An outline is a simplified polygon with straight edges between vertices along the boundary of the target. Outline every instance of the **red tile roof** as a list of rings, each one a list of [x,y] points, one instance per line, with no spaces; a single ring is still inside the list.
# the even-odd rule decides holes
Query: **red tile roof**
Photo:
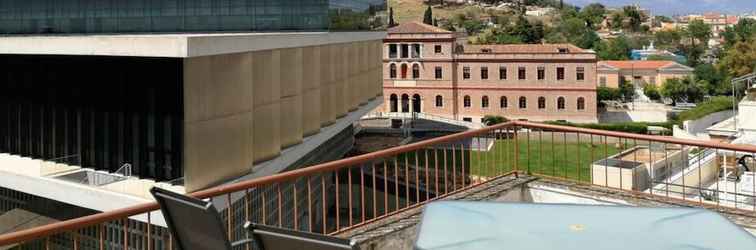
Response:
[[[666,66],[677,63],[673,61],[658,61],[649,60],[645,61],[601,61],[597,64],[605,64],[615,68],[622,69],[659,69]]]
[[[739,21],[739,17],[737,16],[727,16],[727,18],[726,23],[729,24],[733,24],[733,25],[738,23]]]
[[[416,21],[412,21],[414,22],[403,23],[397,26],[388,29],[388,34],[402,34],[423,33],[452,33],[452,32],[444,29]]]
[[[583,53],[587,51],[571,44],[507,44],[505,45],[464,45],[464,53],[474,54],[481,53],[560,53],[560,49],[566,49],[566,53]]]

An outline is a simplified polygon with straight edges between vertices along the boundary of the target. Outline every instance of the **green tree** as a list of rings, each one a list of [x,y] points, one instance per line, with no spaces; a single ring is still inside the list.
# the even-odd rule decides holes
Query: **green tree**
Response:
[[[592,30],[587,30],[589,31],[584,32],[582,36],[577,40],[572,43],[579,47],[585,49],[590,49],[594,47],[595,45],[601,41],[600,37],[598,36],[596,32]]]
[[[611,28],[615,30],[618,30],[622,28],[623,23],[625,16],[621,13],[623,12],[615,12],[610,15],[611,24]]]
[[[433,15],[431,6],[428,6],[426,10],[425,11],[424,16],[423,23],[430,25],[433,25]]]
[[[477,20],[468,20],[464,21],[463,26],[468,35],[472,35],[477,33],[481,31],[485,26],[484,25],[481,21]]]
[[[609,39],[605,41],[600,42],[595,48],[597,52],[598,57],[602,60],[628,60],[630,53],[631,49],[625,36],[620,36],[613,39]]]
[[[705,23],[701,20],[695,20],[690,22],[687,28],[687,35],[691,40],[691,44],[695,46],[696,40],[700,43],[705,45],[709,40],[712,35],[711,26]]]
[[[451,19],[451,23],[458,27],[463,27],[466,20],[467,20],[467,16],[463,13],[457,13],[453,15]]]
[[[522,39],[518,36],[514,36],[506,33],[501,33],[497,35],[496,35],[493,41],[497,44],[521,44],[523,43]]]
[[[522,39],[523,42],[528,43],[539,43],[542,38],[543,34],[538,34],[534,28],[526,18],[522,16],[519,16],[512,30],[511,35],[518,36]]]
[[[672,78],[666,80],[663,84],[660,92],[662,96],[671,99],[675,103],[684,100],[686,94],[686,88],[680,79],[676,78]]]
[[[725,52],[725,55],[719,63],[720,70],[726,72],[731,76],[736,77],[756,72],[756,45],[754,42],[756,39],[751,39],[745,42],[738,42]]]
[[[667,79],[662,86],[661,93],[664,96],[671,99],[674,103],[681,102],[698,102],[702,100],[705,95],[703,87],[704,81],[697,80],[691,77],[681,78],[683,79],[675,78]]]
[[[388,26],[390,27],[394,27],[397,26],[397,25],[394,19],[394,15],[393,8],[389,8],[389,22]]]
[[[658,49],[676,50],[680,47],[683,34],[680,30],[674,29],[676,30],[666,30],[658,31],[654,33],[654,37],[655,47],[660,48]]]
[[[737,24],[731,27],[727,27],[723,33],[722,31],[722,35],[725,41],[724,48],[727,49],[731,48],[735,43],[740,42],[746,42],[752,38],[756,33],[756,20],[745,18],[741,18]]]
[[[581,9],[579,16],[586,22],[586,26],[590,28],[594,29],[598,28],[598,24],[602,22],[606,11],[605,6],[599,3],[593,3],[588,5]]]
[[[634,6],[624,6],[623,8],[623,12],[624,16],[628,18],[629,21],[628,26],[629,24],[629,29],[634,32],[640,31],[640,27],[642,22],[643,22],[643,17],[640,11]]]
[[[717,90],[717,86],[721,84],[724,79],[724,77],[721,73],[717,68],[710,64],[701,64],[696,66],[694,70],[694,74],[695,78],[701,80],[705,81],[706,85],[705,87],[707,91],[706,92],[710,95],[715,95]]]
[[[606,87],[598,87],[597,90],[597,105],[600,107],[604,106],[603,101],[621,100],[621,95],[618,89]]]
[[[657,101],[661,99],[661,96],[657,87],[655,84],[646,84],[643,89],[645,97],[646,96],[652,100],[657,100]]]
[[[510,121],[504,117],[500,116],[489,115],[485,115],[482,120],[485,125],[490,126],[503,123]]]
[[[632,101],[635,94],[635,86],[628,81],[624,80],[626,81],[621,82],[619,86],[619,92],[623,100],[628,102]]]

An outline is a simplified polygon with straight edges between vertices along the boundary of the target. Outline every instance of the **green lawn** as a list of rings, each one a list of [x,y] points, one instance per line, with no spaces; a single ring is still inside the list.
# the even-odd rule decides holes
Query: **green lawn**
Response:
[[[607,145],[596,140],[592,144],[588,142],[566,142],[561,138],[554,138],[553,143],[550,138],[540,138],[532,137],[530,141],[521,139],[517,140],[518,144],[517,170],[571,179],[578,179],[585,182],[590,182],[590,163],[614,154],[620,151],[613,144]],[[424,168],[427,162],[428,168],[433,170],[437,162],[440,169],[446,166],[449,172],[454,168],[460,173],[463,166],[468,166],[471,175],[489,177],[510,172],[515,169],[515,140],[509,139],[502,139],[496,141],[493,147],[488,151],[473,151],[456,148],[452,153],[452,149],[420,150],[403,154],[397,157],[397,161],[401,164],[408,163],[413,166],[417,162],[420,167]],[[444,161],[444,151],[447,155]]]
[[[593,145],[589,142],[570,142],[556,137],[552,143],[551,138],[539,138],[532,140],[518,140],[517,169],[522,171],[590,182],[590,164],[595,161],[617,153],[619,150],[613,145],[608,145],[594,141]],[[480,176],[491,176],[501,172],[494,166],[499,166],[510,170],[514,169],[515,140],[498,140],[489,152],[472,152],[472,174]]]

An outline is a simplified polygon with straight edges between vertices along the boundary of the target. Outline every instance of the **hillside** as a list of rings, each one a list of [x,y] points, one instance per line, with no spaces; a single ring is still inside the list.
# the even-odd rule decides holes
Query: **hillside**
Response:
[[[395,22],[402,23],[412,21],[422,21],[424,12],[427,7],[423,0],[389,0],[389,7],[393,8],[394,12]],[[477,8],[472,6],[458,5],[460,6],[450,6],[442,8],[433,8],[434,17],[440,19],[450,19],[455,13],[463,11],[466,8]]]

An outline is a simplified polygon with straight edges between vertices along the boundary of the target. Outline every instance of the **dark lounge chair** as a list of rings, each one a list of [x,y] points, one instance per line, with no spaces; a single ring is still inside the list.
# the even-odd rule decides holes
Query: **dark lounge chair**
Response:
[[[227,232],[218,212],[211,202],[204,201],[155,187],[152,187],[151,192],[159,204],[168,227],[178,245],[178,249],[187,250],[202,250],[231,249],[248,244],[255,244],[259,250],[348,250],[357,249],[350,240],[327,236],[301,232],[279,228],[255,224],[248,222],[245,225],[252,237],[248,239],[230,243]]]

